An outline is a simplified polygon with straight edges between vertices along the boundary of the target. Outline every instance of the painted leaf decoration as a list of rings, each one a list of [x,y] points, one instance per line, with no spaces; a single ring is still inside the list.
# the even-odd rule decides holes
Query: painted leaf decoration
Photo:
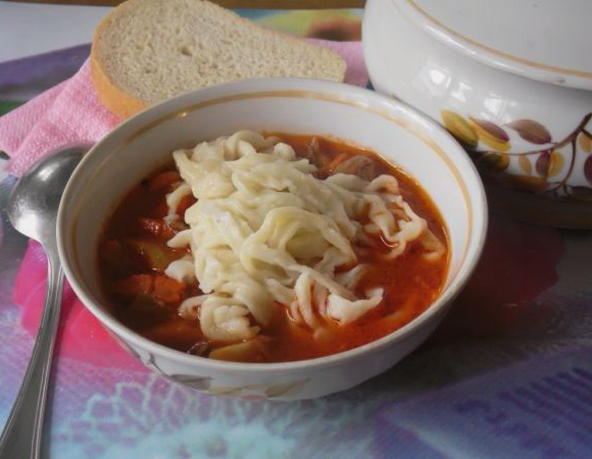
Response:
[[[584,174],[587,181],[591,184],[592,184],[592,155],[589,155],[584,163]]]
[[[584,186],[576,186],[571,188],[570,197],[580,201],[592,202],[592,189]]]
[[[477,147],[478,142],[478,137],[475,131],[463,117],[449,110],[442,110],[441,115],[442,121],[447,130],[461,143],[471,148]]]
[[[211,381],[211,377],[201,377],[192,375],[180,374],[173,374],[168,376],[175,381],[189,386],[195,389],[204,390],[209,389]]]
[[[536,161],[535,167],[536,171],[540,176],[547,177],[548,175],[551,163],[551,153],[547,151],[542,153],[538,157]]]
[[[532,165],[528,157],[529,156],[524,155],[519,157],[519,165],[522,170],[527,174],[530,175],[532,171]]]
[[[509,140],[508,134],[500,127],[494,123],[486,120],[477,119],[469,116],[469,121],[496,139],[505,142]]]
[[[564,167],[565,161],[563,155],[558,151],[556,150],[551,153],[550,162],[550,166],[548,172],[548,177],[552,177],[560,173]]]
[[[483,155],[483,161],[488,169],[491,169],[499,172],[503,171],[508,168],[510,162],[509,155],[502,153],[492,153],[494,152]]]
[[[505,131],[494,123],[489,121],[477,119],[469,117],[468,122],[470,126],[474,129],[478,136],[479,140],[486,144],[490,148],[495,151],[505,152],[510,149],[509,137]]]
[[[239,394],[243,389],[242,387],[232,387],[221,386],[217,387],[210,387],[208,390],[209,394],[214,395],[234,396]]]
[[[519,134],[522,139],[534,144],[545,144],[551,142],[551,135],[547,129],[541,124],[536,121],[527,119],[520,119],[507,124],[508,126],[515,130]]]
[[[578,142],[579,146],[583,151],[588,153],[592,153],[592,137],[581,131],[578,137]]]
[[[291,392],[294,392],[302,387],[308,380],[300,380],[295,382],[284,384],[273,385],[268,387],[265,391],[265,395],[270,398],[277,397],[284,395]]]

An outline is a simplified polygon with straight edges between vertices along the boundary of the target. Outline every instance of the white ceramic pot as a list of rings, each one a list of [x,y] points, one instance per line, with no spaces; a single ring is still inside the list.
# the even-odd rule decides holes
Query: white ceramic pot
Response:
[[[479,168],[487,178],[515,189],[532,192],[555,200],[587,203],[585,209],[581,205],[575,214],[558,217],[565,226],[592,227],[592,48],[589,32],[592,3],[586,0],[573,0],[567,3],[550,0],[520,2],[506,0],[367,0],[363,25],[364,54],[373,85],[380,92],[397,98],[419,109],[444,125],[471,153]],[[553,212],[547,203],[538,210]]]
[[[438,125],[409,107],[370,91],[346,85],[312,80],[288,79],[263,79],[242,81],[189,93],[150,108],[121,124],[90,151],[73,174],[62,199],[58,219],[59,248],[66,275],[77,295],[102,324],[116,336],[125,347],[149,367],[178,382],[210,394],[219,394],[245,398],[301,399],[317,397],[352,387],[386,370],[422,343],[439,322],[473,269],[481,251],[486,230],[487,207],[481,182],[473,165],[457,142]],[[108,311],[98,280],[97,243],[103,224],[116,204],[129,189],[171,156],[172,151],[245,128],[281,132],[331,135],[371,148],[402,167],[418,180],[433,198],[447,225],[451,252],[450,265],[445,288],[439,298],[420,316],[402,328],[383,338],[358,348],[332,356],[299,362],[256,364],[226,362],[193,356],[151,342],[122,325]]]

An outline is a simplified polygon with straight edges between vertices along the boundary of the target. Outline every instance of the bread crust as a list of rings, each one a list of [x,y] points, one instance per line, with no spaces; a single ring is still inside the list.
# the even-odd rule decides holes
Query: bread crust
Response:
[[[108,25],[109,19],[113,11],[99,22],[99,24],[94,31],[90,56],[91,78],[95,87],[98,96],[101,103],[119,117],[125,119],[146,108],[146,103],[126,93],[115,85],[101,67],[96,44],[98,41],[103,29]]]
[[[91,52],[90,62],[91,68],[91,77],[101,103],[119,117],[125,119],[146,108],[146,103],[124,92],[115,85],[103,71],[95,55]]]

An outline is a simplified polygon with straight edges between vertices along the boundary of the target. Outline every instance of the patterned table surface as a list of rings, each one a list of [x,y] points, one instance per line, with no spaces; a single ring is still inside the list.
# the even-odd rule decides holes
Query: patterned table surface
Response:
[[[590,436],[592,385],[586,385],[591,361],[588,350],[592,344],[592,232],[562,231],[525,225],[493,213],[485,252],[475,275],[440,328],[426,344],[388,372],[353,389],[321,399],[291,403],[242,401],[203,395],[170,382],[144,368],[113,345],[106,355],[82,341],[75,353],[66,346],[58,350],[47,431],[46,453],[52,457],[140,457],[144,458],[233,457],[437,457],[566,457],[592,451],[586,436]],[[14,284],[28,242],[11,228],[4,212],[7,196],[16,179],[0,172],[0,389],[0,426],[5,422],[22,377],[32,345],[36,313],[33,298],[42,298],[43,284],[39,283],[26,299],[14,300]],[[554,429],[564,428],[575,440],[567,446],[547,431],[547,418],[540,414],[541,428],[531,420],[508,423],[511,416],[533,416],[534,409],[520,403],[521,414],[502,410],[503,387],[513,388],[512,384],[551,384],[551,373],[568,382],[555,382],[545,397],[560,400],[554,410],[559,418]],[[0,88],[1,112],[14,108],[23,94],[39,92],[48,81],[23,78],[23,84]],[[336,21],[324,19],[324,33],[344,34],[349,37],[358,30],[349,13]],[[288,12],[288,17],[264,17],[265,21],[301,32]],[[79,332],[73,319],[61,332],[65,342]],[[63,78],[70,69],[60,69]]]

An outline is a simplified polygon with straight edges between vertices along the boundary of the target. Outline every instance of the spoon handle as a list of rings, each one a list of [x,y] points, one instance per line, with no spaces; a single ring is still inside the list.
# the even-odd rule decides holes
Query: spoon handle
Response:
[[[63,286],[63,271],[55,250],[46,250],[48,254],[48,281],[43,314],[34,347],[31,356],[22,384],[0,440],[0,458],[40,458],[41,452],[44,417],[53,352],[61,305]]]

